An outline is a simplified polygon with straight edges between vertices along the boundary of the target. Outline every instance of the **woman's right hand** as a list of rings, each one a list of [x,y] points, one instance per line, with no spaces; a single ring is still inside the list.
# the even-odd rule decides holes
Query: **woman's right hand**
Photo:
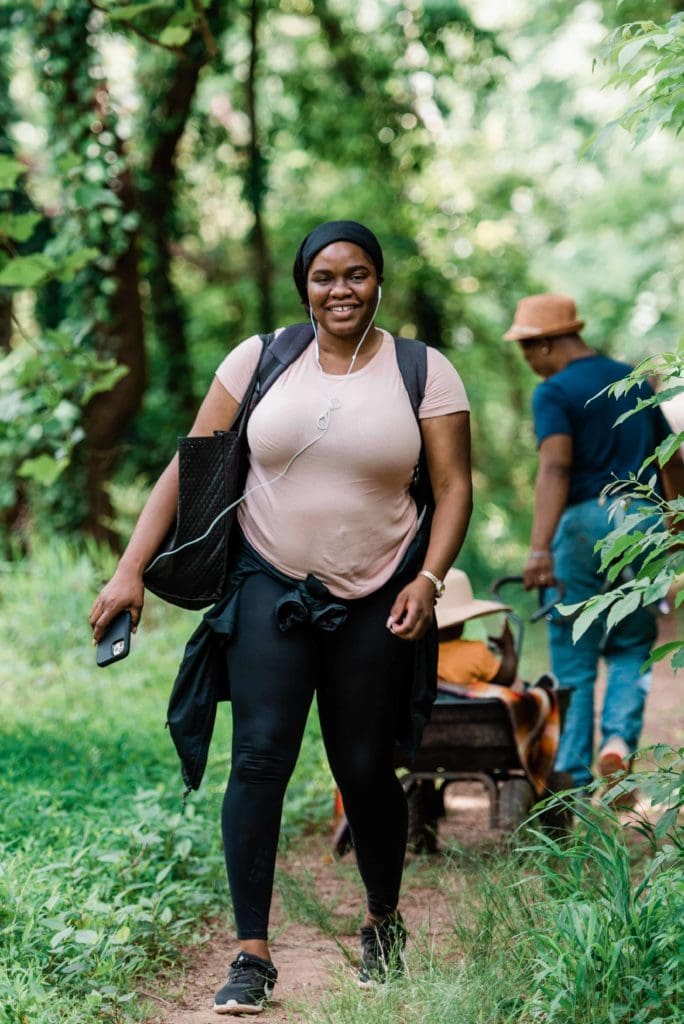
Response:
[[[114,576],[101,590],[92,607],[89,620],[93,630],[93,637],[95,642],[99,641],[109,623],[116,615],[125,610],[131,610],[132,630],[135,631],[140,620],[144,601],[144,587],[141,573],[128,569],[119,564]]]

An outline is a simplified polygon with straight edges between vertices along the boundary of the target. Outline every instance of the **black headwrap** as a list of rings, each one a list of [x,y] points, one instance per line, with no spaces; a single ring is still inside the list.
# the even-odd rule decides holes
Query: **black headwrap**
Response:
[[[303,302],[308,305],[306,281],[309,268],[316,254],[328,245],[338,241],[346,241],[356,244],[366,252],[375,266],[379,282],[383,281],[383,268],[384,264],[382,250],[377,238],[370,229],[357,222],[349,220],[338,220],[324,223],[318,226],[304,238],[297,251],[293,268],[294,281]]]

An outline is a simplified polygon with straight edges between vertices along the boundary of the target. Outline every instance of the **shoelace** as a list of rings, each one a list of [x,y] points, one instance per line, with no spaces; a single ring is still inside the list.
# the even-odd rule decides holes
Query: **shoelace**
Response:
[[[257,965],[251,963],[240,957],[239,957],[230,964],[231,971],[231,980],[236,980],[239,976],[256,971],[261,975],[263,973]]]

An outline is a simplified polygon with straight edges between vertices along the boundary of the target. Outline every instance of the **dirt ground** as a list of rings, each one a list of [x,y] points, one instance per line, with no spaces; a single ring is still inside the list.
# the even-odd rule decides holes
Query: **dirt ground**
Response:
[[[355,971],[336,942],[314,927],[287,921],[280,898],[276,892],[273,906],[271,952],[280,974],[274,1000],[258,1018],[266,1024],[297,1024],[304,1019],[301,1008],[315,1003],[329,981],[338,973]],[[174,993],[167,994],[164,1002],[157,998],[158,1012],[150,1019],[150,1024],[214,1024],[221,1020],[241,1019],[217,1014],[212,1011],[213,994],[225,982],[228,965],[235,948],[233,937],[217,923],[209,942],[195,957]],[[332,867],[328,840],[324,837],[310,837],[303,841],[298,851],[283,858],[285,869],[295,872],[306,871],[308,879],[313,877],[318,899],[335,902],[335,916],[358,916],[362,889],[352,877],[344,877]],[[419,875],[403,892],[402,912],[410,933],[428,933],[430,942],[438,940],[441,932],[449,928],[450,914],[439,889],[428,887]],[[336,937],[349,956],[355,958],[358,944],[358,932]],[[346,854],[345,863],[353,866],[353,854]]]
[[[352,970],[338,944],[316,927],[291,922],[277,893],[274,899],[272,953],[280,974],[275,999],[258,1019],[266,1024],[298,1024],[303,1020],[302,1007],[313,1004],[336,972]],[[167,980],[163,994],[140,991],[157,1009],[147,1024],[215,1024],[220,1020],[245,1019],[219,1016],[212,1011],[214,992],[224,983],[228,966],[236,948],[233,935],[221,920],[207,924],[208,942],[188,953],[185,975]],[[296,877],[312,879],[318,900],[334,908],[335,915],[354,917],[359,912],[360,888],[352,870],[353,854],[346,855],[343,867],[335,863],[330,852],[330,837],[307,837],[280,859],[282,869]],[[437,885],[433,859],[418,858],[407,873],[402,896],[402,911],[411,934],[420,932],[425,941],[436,944],[450,925],[449,908]],[[684,701],[682,697],[682,674],[675,676],[663,662],[656,665],[644,723],[643,745],[661,742],[676,746],[684,745]],[[451,837],[467,848],[495,841],[488,827],[488,803],[482,787],[475,783],[462,783],[449,786],[447,821],[440,825],[440,840],[447,843]],[[677,625],[673,615],[661,620],[660,643],[677,638]],[[357,932],[337,938],[352,957],[357,952]],[[599,701],[604,686],[599,682]]]

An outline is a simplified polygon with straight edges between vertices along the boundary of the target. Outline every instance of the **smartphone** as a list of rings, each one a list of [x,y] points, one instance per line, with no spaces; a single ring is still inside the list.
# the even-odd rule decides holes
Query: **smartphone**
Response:
[[[129,655],[132,620],[130,611],[126,610],[118,614],[108,626],[97,646],[97,666],[105,667]]]

